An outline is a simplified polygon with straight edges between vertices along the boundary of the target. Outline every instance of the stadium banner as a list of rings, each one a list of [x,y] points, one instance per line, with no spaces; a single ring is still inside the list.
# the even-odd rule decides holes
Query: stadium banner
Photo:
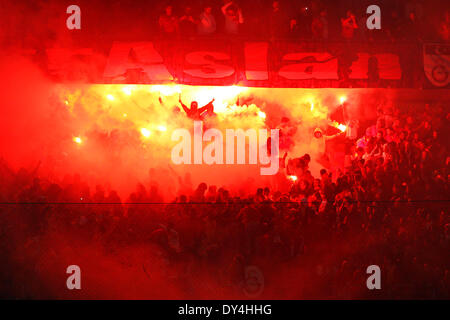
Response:
[[[344,87],[415,87],[421,85],[404,78],[421,78],[410,70],[411,58],[421,54],[411,55],[411,51],[418,47],[408,48],[407,44],[389,44],[381,46],[376,44],[330,43],[254,42],[212,40],[194,41],[170,41],[158,40],[139,42],[113,42],[108,52],[101,52],[93,48],[65,49],[57,48],[47,49],[45,59],[48,73],[58,81],[65,82],[112,83],[123,84],[154,84],[175,83],[195,85],[241,85],[257,87],[331,88]],[[448,57],[442,54],[437,55],[441,61],[447,61],[444,66],[435,58],[436,54],[430,55],[427,69],[434,63],[440,68],[432,79],[439,84],[449,80],[442,80],[441,69],[448,70]],[[415,65],[420,65],[421,61],[415,61]]]
[[[444,88],[448,88],[450,83],[450,44],[428,43],[423,45],[423,60],[424,70],[426,77],[429,81],[434,87]]]

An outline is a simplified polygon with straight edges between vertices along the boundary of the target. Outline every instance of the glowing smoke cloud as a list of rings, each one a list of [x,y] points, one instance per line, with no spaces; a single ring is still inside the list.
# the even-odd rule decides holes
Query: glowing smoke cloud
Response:
[[[338,105],[343,91],[323,90],[246,88],[237,86],[221,87],[199,87],[179,85],[54,85],[35,69],[22,60],[16,63],[10,61],[2,67],[3,74],[10,75],[2,88],[5,104],[2,122],[3,130],[2,154],[16,169],[22,166],[35,167],[40,160],[39,175],[61,182],[64,175],[77,173],[93,187],[97,184],[109,185],[125,196],[135,189],[136,183],[141,182],[147,186],[156,184],[169,201],[182,189],[189,190],[201,182],[227,187],[235,191],[254,192],[253,188],[271,184],[259,176],[259,167],[239,165],[219,167],[209,166],[174,166],[170,160],[170,152],[174,144],[171,140],[171,134],[175,128],[185,128],[191,131],[193,124],[181,109],[178,102],[180,95],[184,103],[189,106],[192,100],[198,101],[200,108],[213,98],[216,115],[207,119],[204,126],[217,128],[223,132],[227,129],[278,128],[282,117],[289,117],[291,126],[296,128],[294,149],[289,153],[289,158],[301,156],[308,151],[314,160],[317,151],[311,141],[314,128],[327,125],[327,116],[330,110]],[[313,161],[311,165],[314,173],[320,169]],[[23,74],[27,74],[27,83],[23,82]],[[353,97],[347,95],[350,103]],[[180,185],[188,181],[187,185]]]

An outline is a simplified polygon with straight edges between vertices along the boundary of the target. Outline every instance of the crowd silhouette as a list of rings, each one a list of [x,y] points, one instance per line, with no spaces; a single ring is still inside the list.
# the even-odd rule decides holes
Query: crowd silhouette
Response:
[[[22,245],[12,243],[17,227],[27,235],[22,244],[53,229],[65,235],[75,234],[79,237],[102,243],[110,255],[114,256],[113,248],[145,244],[152,250],[156,246],[176,273],[166,276],[193,283],[196,273],[207,272],[217,274],[215,285],[235,290],[237,297],[248,291],[245,269],[250,265],[259,267],[267,290],[278,290],[279,297],[362,298],[374,296],[365,286],[365,267],[374,264],[379,265],[383,273],[383,291],[374,297],[390,298],[446,298],[450,296],[449,252],[450,240],[450,218],[448,210],[448,188],[449,160],[447,139],[449,115],[440,105],[427,105],[404,112],[390,108],[378,111],[378,120],[350,145],[349,160],[334,178],[328,169],[322,169],[319,177],[312,177],[307,161],[299,161],[296,181],[286,180],[290,187],[287,192],[260,187],[245,198],[234,195],[232,190],[202,183],[194,190],[184,189],[170,202],[165,202],[156,185],[146,186],[140,183],[128,199],[121,199],[115,191],[107,191],[100,184],[92,191],[79,175],[69,176],[60,184],[39,177],[39,168],[12,170],[4,159],[1,163],[1,239],[4,260]],[[302,289],[292,288],[296,278],[302,278]]]

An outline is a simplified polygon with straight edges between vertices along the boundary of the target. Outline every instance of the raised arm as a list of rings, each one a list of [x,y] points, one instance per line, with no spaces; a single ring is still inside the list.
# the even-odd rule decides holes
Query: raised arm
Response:
[[[183,109],[186,113],[189,113],[190,109],[186,107],[188,106],[184,105],[181,99],[181,96],[179,99],[179,103],[180,103]]]
[[[346,132],[344,131],[342,131],[338,133],[333,135],[327,135],[329,136],[325,135],[323,136],[325,141],[328,141],[338,137]]]
[[[239,7],[238,12],[238,21],[241,25],[242,24],[244,23],[244,19],[242,13],[242,11]]]
[[[208,110],[209,108],[210,110],[213,106],[213,102],[215,101],[214,97],[208,104],[202,107],[198,110],[199,114],[200,114]]]
[[[343,113],[344,123],[346,123],[350,120],[349,119],[346,106],[344,102],[344,104],[342,106]]]
[[[223,6],[222,6],[221,10],[224,15],[226,15],[226,11],[231,4],[232,6],[232,1],[230,1],[227,3]]]
[[[358,26],[356,22],[355,17],[354,15],[349,16],[351,17],[345,18],[347,19],[341,18],[342,25],[343,24],[353,27],[354,29],[358,28]]]
[[[351,16],[351,20],[353,28],[357,29],[358,27],[358,25],[356,21],[354,16]]]
[[[286,164],[287,152],[285,152],[282,159],[281,158],[282,162],[281,160],[281,166],[282,168],[286,168]]]

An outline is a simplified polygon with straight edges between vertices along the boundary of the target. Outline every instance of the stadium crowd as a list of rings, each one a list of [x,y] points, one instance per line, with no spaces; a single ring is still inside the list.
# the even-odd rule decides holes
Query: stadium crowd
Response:
[[[366,26],[367,15],[366,10],[371,3],[364,3],[360,1],[322,1],[318,0],[300,1],[283,1],[279,0],[269,1],[260,0],[251,2],[234,0],[225,0],[221,2],[191,1],[187,4],[167,3],[158,19],[158,28],[162,38],[209,36],[220,34],[272,40],[291,39],[323,41],[334,40],[351,40],[355,41],[384,40],[392,41],[401,40],[435,39],[448,40],[449,21],[449,11],[445,10],[441,12],[425,13],[425,7],[422,1],[389,1],[381,2],[383,25],[381,30],[369,30]],[[425,16],[436,16],[436,21],[426,21]]]
[[[140,184],[128,199],[121,199],[115,191],[107,191],[99,184],[93,192],[78,174],[58,184],[39,177],[37,172],[24,169],[13,171],[4,160],[0,165],[1,229],[2,256],[6,257],[32,239],[52,230],[103,243],[106,253],[114,257],[114,248],[145,244],[150,251],[158,248],[167,270],[167,279],[176,279],[187,284],[186,292],[195,294],[201,285],[195,280],[200,273],[214,274],[218,286],[249,297],[264,297],[261,282],[279,297],[338,298],[448,298],[450,294],[450,221],[448,202],[449,187],[448,180],[450,159],[447,139],[449,115],[440,105],[427,105],[421,109],[415,107],[405,111],[389,108],[379,110],[377,121],[366,129],[364,135],[351,143],[345,167],[334,176],[326,169],[321,170],[320,177],[313,177],[308,167],[308,156],[290,160],[297,175],[296,182],[283,175],[290,188],[286,191],[259,188],[246,197],[238,197],[224,188],[202,183],[194,190],[185,189],[171,202],[164,202],[156,183],[148,186]],[[367,265],[379,265],[382,271],[383,287],[380,293],[371,292],[365,287]],[[11,244],[16,228],[23,229],[28,236],[21,244]],[[249,266],[258,266],[250,286],[247,272]],[[295,279],[301,279],[301,287]]]
[[[278,40],[326,42],[331,41],[353,41],[357,42],[374,41],[394,42],[399,41],[449,41],[450,17],[448,3],[443,0],[415,0],[411,1],[395,0],[383,0],[376,3],[381,8],[381,30],[369,30],[366,26],[366,21],[370,15],[366,13],[368,6],[373,5],[372,1],[350,0],[260,0],[246,1],[242,0],[138,1],[126,0],[110,2],[102,0],[79,0],[77,4],[83,13],[81,29],[75,32],[66,28],[66,5],[58,1],[31,0],[23,3],[7,2],[0,4],[0,12],[4,13],[0,22],[0,43],[20,45],[26,47],[39,47],[43,42],[47,45],[64,45],[72,42],[89,46],[104,43],[105,48],[113,40],[141,41],[153,39],[170,39],[185,40],[205,37],[259,40]]]

